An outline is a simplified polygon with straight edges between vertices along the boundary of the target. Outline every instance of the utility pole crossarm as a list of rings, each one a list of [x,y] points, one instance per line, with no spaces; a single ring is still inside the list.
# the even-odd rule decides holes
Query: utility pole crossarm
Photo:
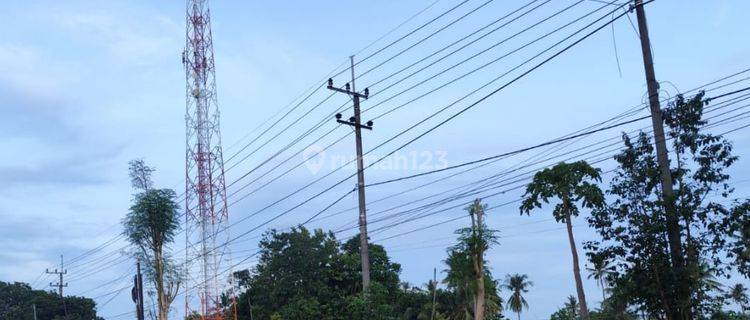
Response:
[[[369,121],[365,124],[363,124],[359,123],[354,120],[354,116],[348,120],[350,121],[340,120],[341,116],[341,114],[337,114],[336,116],[337,118],[337,122],[341,124],[344,124],[369,130],[372,130],[373,121]]]
[[[328,81],[327,89],[338,92],[343,93],[361,98],[366,99],[369,97],[369,90],[367,87],[362,94],[351,90],[350,84],[346,82],[345,89],[338,88],[333,86],[333,80],[329,78]]]
[[[66,273],[67,275],[67,271],[64,267],[64,264],[63,257],[61,254],[60,259],[60,271],[56,267],[53,272],[48,269],[45,270],[45,273],[58,275],[59,277],[58,283],[54,283],[50,282],[49,285],[51,287],[55,287],[58,289],[58,293],[62,298],[63,296],[63,288],[67,287],[68,283],[63,282],[64,276]]]

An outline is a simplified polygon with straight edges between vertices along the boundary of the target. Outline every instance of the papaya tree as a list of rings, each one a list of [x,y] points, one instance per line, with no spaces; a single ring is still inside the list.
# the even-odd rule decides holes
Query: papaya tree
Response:
[[[534,209],[541,208],[543,203],[548,203],[552,199],[559,199],[552,212],[556,221],[565,223],[573,261],[573,271],[578,299],[581,319],[588,320],[589,316],[580,270],[579,259],[572,226],[572,218],[579,214],[578,202],[584,208],[592,209],[604,206],[604,195],[595,182],[601,181],[600,170],[592,167],[584,161],[571,163],[560,163],[550,168],[545,169],[536,173],[531,183],[527,186],[520,209],[521,213],[529,214]]]

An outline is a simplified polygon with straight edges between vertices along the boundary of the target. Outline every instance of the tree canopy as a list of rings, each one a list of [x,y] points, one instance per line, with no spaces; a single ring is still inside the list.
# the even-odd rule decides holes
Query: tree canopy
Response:
[[[401,266],[390,259],[383,246],[374,243],[369,246],[371,267],[372,287],[366,298],[361,295],[359,241],[358,234],[342,243],[332,233],[319,230],[309,230],[303,227],[296,227],[287,232],[272,230],[265,234],[259,245],[258,264],[251,269],[234,272],[234,276],[240,289],[238,301],[238,315],[240,319],[390,319],[429,320],[431,315],[432,301],[432,291],[400,281]],[[464,320],[464,314],[455,314],[455,310],[464,310],[465,297],[450,285],[448,289],[436,288],[435,293],[436,319]],[[495,281],[486,281],[489,290],[496,291],[497,285]],[[500,304],[498,300],[495,305],[495,312]]]
[[[664,317],[678,309],[691,310],[695,315],[708,317],[718,308],[721,297],[708,279],[714,276],[725,276],[733,269],[748,277],[748,237],[750,230],[749,201],[732,198],[733,189],[729,184],[728,169],[738,158],[732,154],[732,144],[720,135],[715,135],[707,131],[703,113],[704,102],[702,93],[689,99],[679,96],[663,113],[672,151],[671,171],[674,182],[675,199],[664,199],[659,190],[660,178],[655,153],[651,139],[647,133],[641,132],[633,136],[623,134],[624,149],[615,157],[618,165],[608,191],[610,201],[607,206],[593,211],[588,223],[599,233],[600,239],[586,243],[590,260],[608,264],[613,267],[607,278],[617,297],[654,317]],[[686,249],[683,254],[688,277],[677,275],[671,261],[663,205],[664,201],[673,201],[680,218],[681,238]],[[686,279],[691,295],[691,301],[676,301],[679,279]]]
[[[71,296],[67,296],[61,299],[58,294],[41,290],[33,290],[28,284],[19,282],[11,283],[0,281],[0,319],[29,320],[34,320],[34,305],[36,305],[36,313],[38,319],[62,320],[104,320],[96,315],[96,303],[91,299],[83,297]]]

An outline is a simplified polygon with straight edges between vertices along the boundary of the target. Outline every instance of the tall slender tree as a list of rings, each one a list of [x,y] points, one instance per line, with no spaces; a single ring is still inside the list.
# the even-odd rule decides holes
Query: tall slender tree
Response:
[[[592,167],[585,160],[572,163],[560,163],[551,168],[545,169],[536,173],[531,183],[527,186],[523,201],[520,207],[521,213],[529,214],[532,210],[542,207],[542,203],[548,203],[552,197],[560,200],[553,210],[553,214],[556,220],[566,224],[568,236],[573,262],[573,271],[580,308],[580,315],[583,320],[589,320],[589,315],[580,270],[578,254],[572,228],[572,217],[579,215],[579,209],[577,205],[580,201],[582,207],[592,209],[604,206],[603,193],[595,183],[601,181],[600,170]]]
[[[448,287],[455,290],[458,295],[472,302],[462,311],[466,314],[470,313],[475,320],[483,320],[487,317],[498,314],[501,306],[497,292],[497,288],[488,269],[484,257],[486,250],[493,244],[497,244],[497,231],[488,228],[484,222],[483,217],[486,206],[477,198],[466,209],[471,217],[472,226],[458,230],[459,239],[458,244],[450,248],[445,262],[448,266],[446,281]]]
[[[517,314],[517,319],[520,320],[520,315],[524,308],[528,309],[529,306],[523,294],[528,292],[529,289],[534,283],[528,280],[528,275],[524,274],[512,274],[514,275],[507,274],[503,286],[510,291],[510,295],[507,301],[507,307]]]
[[[134,160],[129,163],[131,183],[136,192],[134,196],[133,205],[123,221],[124,234],[137,249],[136,256],[144,262],[146,274],[154,286],[158,307],[158,320],[167,320],[171,303],[175,300],[180,287],[180,279],[176,267],[165,250],[165,246],[172,242],[175,234],[179,227],[178,210],[175,191],[168,189],[154,189],[151,175],[154,169],[146,165],[143,160]]]

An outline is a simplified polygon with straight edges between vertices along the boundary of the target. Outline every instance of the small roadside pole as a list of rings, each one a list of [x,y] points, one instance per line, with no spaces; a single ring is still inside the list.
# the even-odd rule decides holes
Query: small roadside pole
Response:
[[[434,320],[435,318],[436,306],[436,293],[437,289],[436,272],[436,268],[434,268],[433,273],[433,298],[432,305],[431,320]]]
[[[33,309],[33,319],[36,320],[37,320],[37,317],[36,304],[34,304],[32,305]]]
[[[140,262],[137,262],[137,272],[134,278],[134,285],[131,291],[131,297],[136,306],[136,312],[137,320],[145,320],[144,313],[143,301],[142,276],[140,266]]]

